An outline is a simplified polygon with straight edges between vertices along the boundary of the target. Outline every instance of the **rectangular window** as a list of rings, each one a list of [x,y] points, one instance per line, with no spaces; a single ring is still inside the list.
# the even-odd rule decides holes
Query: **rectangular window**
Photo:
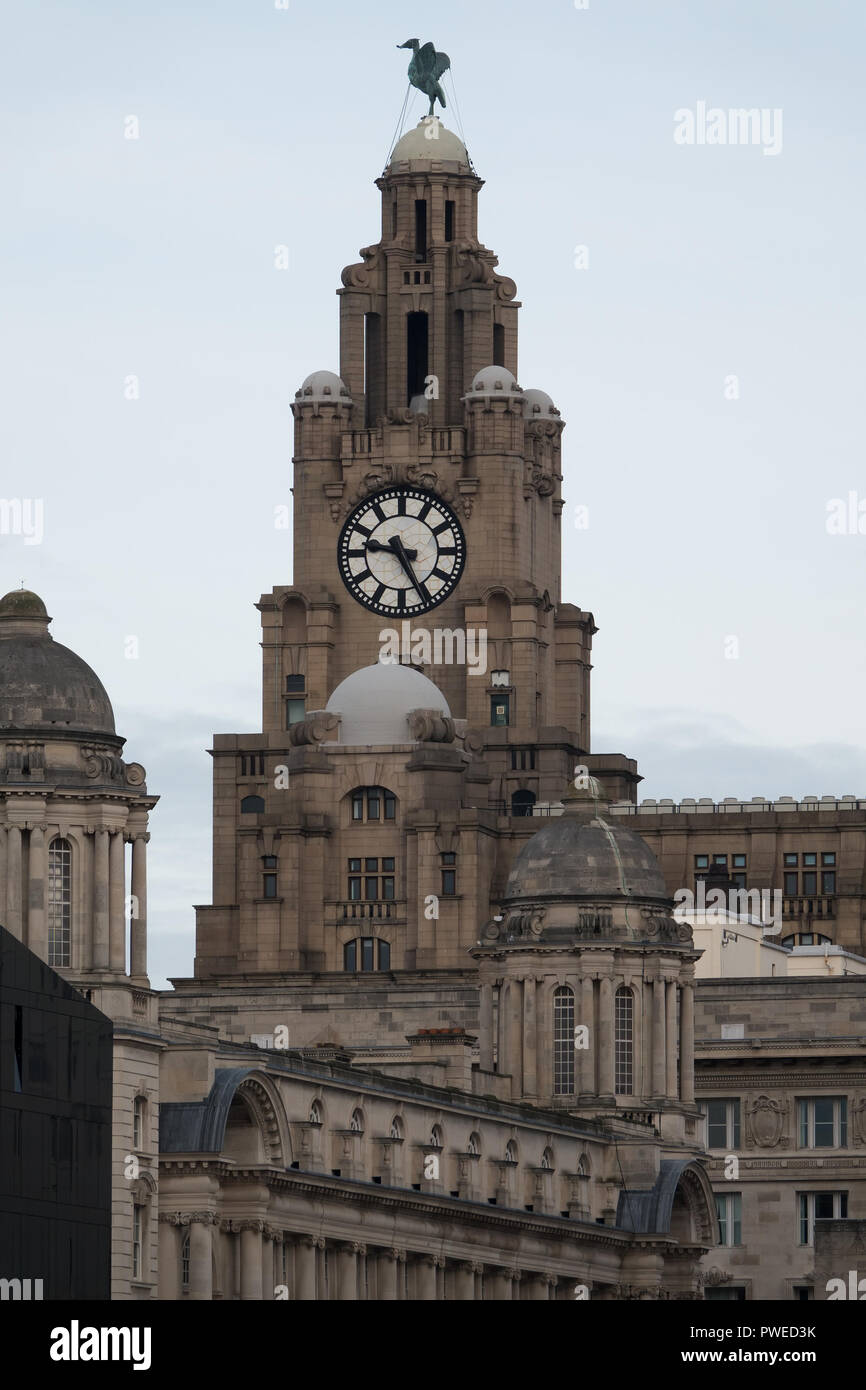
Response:
[[[277,896],[277,875],[274,873],[265,873],[263,877],[263,886],[264,890],[263,895],[266,899],[275,899]]]
[[[393,873],[395,868],[395,859],[392,857],[386,857],[382,859],[382,870],[386,873]]]
[[[799,1194],[799,1244],[804,1245],[814,1245],[814,1224],[816,1220],[843,1219],[847,1218],[847,1191],[839,1192],[805,1192]]]
[[[804,852],[802,861],[804,867],[814,867],[817,863],[817,855],[813,852]]]
[[[785,853],[783,859],[784,865],[787,867],[796,867],[798,864],[798,855],[795,853]]]
[[[797,896],[798,892],[798,874],[795,872],[784,872],[784,895],[790,897]]]
[[[378,873],[378,858],[374,858],[366,857],[364,865],[365,872],[372,873]]]
[[[624,988],[617,990],[615,997],[615,1030],[614,1049],[615,1071],[615,1094],[631,1095],[633,1090],[633,997],[630,990]]]
[[[391,820],[395,819],[396,813],[396,798],[391,794],[386,791],[384,799],[384,819]]]
[[[713,864],[727,867],[727,855],[723,854],[713,854]]]
[[[445,233],[444,238],[446,242],[452,242],[454,239],[454,224],[455,202],[452,200],[446,200],[445,205]]]
[[[709,862],[708,855],[704,854],[695,856],[695,866],[696,870],[707,869],[709,866]]]
[[[286,675],[286,694],[296,694],[305,692],[305,676],[301,674]]]
[[[491,714],[490,722],[492,727],[503,727],[509,725],[509,696],[505,695],[499,695],[495,696],[491,696],[490,706]]]
[[[385,971],[390,970],[390,944],[386,941],[380,939],[378,943],[378,967],[380,971]]]
[[[823,871],[821,876],[822,882],[822,894],[827,895],[833,895],[836,891],[836,876],[835,871]]]
[[[143,1223],[141,1206],[134,1203],[133,1208],[132,1257],[132,1277],[139,1280],[142,1276],[142,1229]]]
[[[348,897],[350,901],[359,901],[361,898],[361,881],[360,877],[350,877],[348,881]]]
[[[812,1097],[797,1100],[799,1138],[800,1148],[843,1148],[847,1146],[847,1097]]]
[[[823,852],[821,858],[822,865],[826,867],[836,865],[836,856],[835,852]]]
[[[395,896],[395,879],[391,876],[383,876],[382,881],[382,896],[383,900],[393,900]]]
[[[803,895],[813,895],[817,893],[817,874],[814,870],[809,872],[803,872],[802,878],[803,882]]]
[[[23,1006],[15,1004],[14,1009],[14,1061],[13,1092],[22,1094],[23,1072]]]
[[[363,798],[363,794],[359,792],[354,794],[352,798],[352,820],[363,821],[363,811],[364,805]]]
[[[367,901],[374,901],[378,899],[378,877],[365,877],[365,881],[364,896]]]
[[[716,1193],[715,1198],[720,1230],[720,1245],[725,1246],[737,1246],[742,1244],[741,1194],[733,1193],[720,1194]]]
[[[740,1147],[740,1099],[715,1099],[701,1101],[700,1105],[706,1115],[706,1144],[708,1149],[716,1149],[730,1151]]]
[[[734,868],[746,868],[746,854],[736,854],[732,856],[732,864]]]
[[[730,875],[734,888],[739,889],[745,889],[747,885],[747,874],[735,872]]]
[[[371,938],[361,940],[361,971],[373,971],[374,967],[374,954],[375,940]]]
[[[442,870],[442,888],[441,890],[442,896],[454,896],[456,893],[456,872],[452,869]]]
[[[345,944],[344,949],[344,970],[354,972],[357,968],[357,944],[354,940]]]
[[[425,262],[427,253],[427,202],[423,199],[415,199],[415,262]]]
[[[304,720],[305,716],[305,698],[293,698],[286,701],[286,726],[287,728]]]
[[[380,811],[381,803],[379,790],[377,788],[369,790],[367,798],[367,820],[376,820],[380,819]]]

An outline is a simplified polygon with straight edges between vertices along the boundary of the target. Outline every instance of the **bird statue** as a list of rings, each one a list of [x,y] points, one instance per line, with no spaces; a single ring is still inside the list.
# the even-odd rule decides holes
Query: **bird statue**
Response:
[[[430,116],[434,116],[434,103],[438,99],[443,109],[446,107],[446,100],[439,79],[450,67],[450,59],[446,53],[436,51],[434,45],[429,42],[421,46],[418,39],[410,39],[397,48],[412,48],[413,54],[408,70],[410,83],[430,98]]]

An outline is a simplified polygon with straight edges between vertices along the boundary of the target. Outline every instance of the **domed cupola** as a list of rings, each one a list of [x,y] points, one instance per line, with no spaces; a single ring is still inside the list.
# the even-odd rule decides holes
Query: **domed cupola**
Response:
[[[116,739],[114,716],[109,698],[99,678],[86,662],[74,652],[54,640],[47,629],[51,620],[41,599],[29,590],[18,590],[6,594],[0,601],[0,729],[7,731],[43,731],[96,734],[103,738]]]

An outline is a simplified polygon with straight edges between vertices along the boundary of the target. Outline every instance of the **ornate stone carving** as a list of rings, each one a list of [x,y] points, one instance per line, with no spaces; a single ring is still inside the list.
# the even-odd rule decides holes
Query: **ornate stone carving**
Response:
[[[539,907],[510,912],[505,919],[505,935],[536,939],[540,937],[543,931],[545,916],[545,909]]]
[[[289,745],[296,747],[315,745],[325,741],[334,741],[340,722],[340,716],[325,710],[310,712],[305,719],[290,726],[287,732]]]
[[[866,1098],[860,1097],[854,1101],[852,1108],[852,1113],[855,1133],[861,1143],[866,1144]]]
[[[89,779],[107,781],[123,781],[124,765],[120,756],[106,745],[83,744],[81,750],[85,776]]]
[[[359,253],[363,259],[361,263],[357,263],[346,266],[341,273],[342,284],[347,288],[367,289],[373,287],[375,280],[374,271],[378,269],[381,247],[375,245],[361,248]]]
[[[125,764],[125,778],[127,785],[136,787],[144,785],[146,778],[146,772],[144,767],[138,763]]]
[[[765,1148],[774,1147],[781,1141],[786,1111],[786,1104],[764,1094],[747,1102],[746,1109],[747,1132],[753,1144]]]
[[[408,712],[407,719],[413,738],[420,742],[453,743],[455,738],[455,725],[453,719],[442,715],[435,710],[419,709]]]

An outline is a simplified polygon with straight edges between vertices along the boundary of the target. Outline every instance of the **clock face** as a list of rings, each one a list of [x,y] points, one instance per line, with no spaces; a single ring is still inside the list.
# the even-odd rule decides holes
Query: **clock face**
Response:
[[[465,561],[466,546],[462,528],[450,508],[434,494],[411,486],[394,486],[365,499],[350,513],[341,531],[338,546],[338,561],[343,582],[356,600],[369,609],[386,616],[408,617],[429,611],[444,601],[453,591],[461,575]]]

